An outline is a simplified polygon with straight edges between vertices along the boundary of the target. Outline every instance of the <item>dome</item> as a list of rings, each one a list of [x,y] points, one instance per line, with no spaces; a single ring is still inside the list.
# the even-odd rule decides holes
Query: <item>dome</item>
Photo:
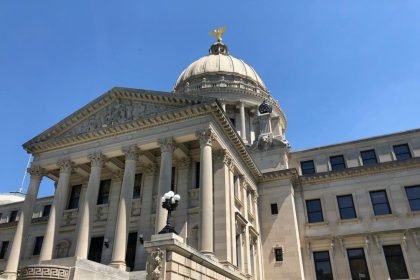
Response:
[[[204,89],[217,88],[225,88],[236,89],[250,92],[263,98],[269,98],[269,94],[264,83],[254,68],[249,65],[242,60],[228,54],[227,46],[219,40],[211,45],[208,55],[200,58],[189,65],[181,74],[177,80],[173,92],[176,93],[190,93]]]
[[[252,81],[262,89],[266,92],[266,87],[260,77],[254,69],[254,68],[249,65],[242,60],[234,57],[232,55],[224,54],[218,53],[220,54],[210,54],[199,59],[188,66],[181,74],[178,79],[176,83],[175,88],[192,78],[202,77],[207,76],[216,75],[232,75],[247,80]]]

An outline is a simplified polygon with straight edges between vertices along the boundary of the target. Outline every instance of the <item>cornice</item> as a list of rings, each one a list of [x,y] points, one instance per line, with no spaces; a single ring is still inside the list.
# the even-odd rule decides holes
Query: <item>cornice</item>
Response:
[[[392,172],[420,167],[420,158],[413,158],[408,160],[394,161],[380,163],[376,165],[368,166],[364,166],[349,168],[337,171],[332,171],[313,174],[309,175],[299,176],[299,182],[302,186],[312,184],[316,184],[325,182],[329,182],[339,180],[347,179],[360,176],[367,176],[374,175],[387,172],[392,171]]]
[[[176,96],[172,94],[161,92],[127,88],[122,88],[116,87],[107,92],[86,105],[74,113],[67,117],[44,132],[23,144],[24,149],[32,153],[34,152],[32,148],[35,144],[45,142],[52,137],[57,137],[78,123],[88,118],[88,117],[102,109],[114,101],[122,98],[139,101],[148,102],[152,102],[156,104],[167,105],[178,107],[193,106],[199,104],[206,103],[214,100],[214,98],[203,98],[199,99],[181,95]],[[101,134],[100,131],[92,131],[91,135],[97,133]],[[108,128],[111,130],[115,127],[118,131],[118,126]],[[123,126],[130,123],[126,123],[119,126]]]
[[[262,176],[259,181],[260,183],[264,183],[273,181],[287,179],[291,179],[296,180],[298,177],[298,173],[296,169],[295,168],[292,168],[288,169],[276,171],[265,173]]]

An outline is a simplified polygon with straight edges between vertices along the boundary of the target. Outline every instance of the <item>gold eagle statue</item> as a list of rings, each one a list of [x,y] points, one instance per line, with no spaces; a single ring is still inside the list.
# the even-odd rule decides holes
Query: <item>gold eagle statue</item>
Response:
[[[209,36],[210,35],[214,37],[220,42],[222,40],[222,36],[224,33],[226,29],[226,27],[222,27],[218,28],[209,32]]]

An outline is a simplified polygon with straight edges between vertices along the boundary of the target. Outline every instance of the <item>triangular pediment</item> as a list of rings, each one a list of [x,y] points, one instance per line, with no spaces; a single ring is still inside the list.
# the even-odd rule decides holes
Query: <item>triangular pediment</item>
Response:
[[[127,124],[139,122],[140,120],[150,118],[191,106],[198,105],[207,101],[202,99],[198,100],[188,97],[180,97],[167,93],[143,90],[123,88],[115,88],[101,96],[31,140],[24,144],[24,148],[30,151],[32,147],[38,144],[59,141],[72,138],[86,138],[86,135],[98,135],[102,133]]]

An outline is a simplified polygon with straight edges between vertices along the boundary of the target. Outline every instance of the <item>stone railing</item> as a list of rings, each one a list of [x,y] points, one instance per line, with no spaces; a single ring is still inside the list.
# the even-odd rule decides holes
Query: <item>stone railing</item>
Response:
[[[60,266],[52,265],[35,265],[26,267],[25,267],[18,272],[17,280],[21,280],[50,279],[56,279],[65,280],[69,279],[70,275],[70,268]]]

